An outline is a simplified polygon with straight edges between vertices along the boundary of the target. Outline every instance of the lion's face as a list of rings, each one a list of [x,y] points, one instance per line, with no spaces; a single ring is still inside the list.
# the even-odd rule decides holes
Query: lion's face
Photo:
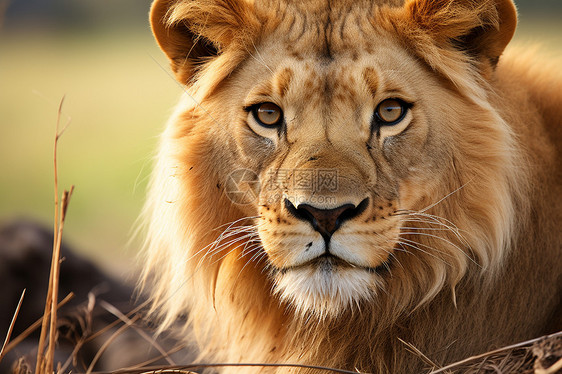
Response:
[[[302,46],[294,45],[278,34],[254,52],[256,57],[245,61],[220,94],[223,111],[214,110],[211,115],[224,126],[209,125],[226,140],[231,137],[229,163],[222,164],[217,172],[226,182],[227,195],[245,214],[253,219],[277,293],[299,309],[335,314],[348,306],[374,297],[383,290],[395,267],[401,265],[397,251],[412,252],[408,237],[399,235],[406,225],[411,233],[418,225],[404,213],[423,209],[450,166],[450,150],[445,139],[456,136],[450,132],[451,124],[460,121],[453,96],[439,89],[439,82],[396,43],[361,41],[369,52],[337,50],[329,57],[320,53],[298,54]]]
[[[332,317],[351,307],[392,294],[407,304],[417,288],[424,291],[418,300],[432,297],[448,280],[454,285],[471,261],[487,265],[502,254],[486,252],[486,245],[471,247],[455,226],[461,224],[467,230],[484,222],[501,221],[510,212],[501,196],[507,187],[488,186],[508,161],[500,151],[509,148],[509,137],[494,111],[481,100],[482,82],[463,53],[451,51],[424,61],[405,40],[420,36],[407,30],[416,1],[409,1],[411,10],[384,7],[373,13],[353,6],[326,24],[324,12],[302,13],[279,19],[264,33],[248,42],[251,32],[236,37],[208,26],[181,18],[191,11],[188,5],[153,10],[155,17],[170,17],[169,23],[194,22],[193,30],[179,28],[174,43],[160,40],[180,81],[200,69],[191,91],[198,103],[189,105],[170,126],[162,151],[171,161],[165,166],[181,177],[173,200],[182,201],[171,220],[177,225],[176,232],[186,232],[203,242],[187,245],[192,255],[176,259],[192,258],[218,248],[209,261],[213,265],[231,256],[229,263],[242,263],[233,274],[245,269],[268,274],[273,294],[300,312]],[[235,47],[220,49],[220,43],[187,42],[191,32],[205,34],[203,38],[227,38]],[[183,40],[191,53],[210,53],[202,67],[177,54]],[[203,225],[206,231],[227,226],[228,231],[202,235]],[[169,35],[168,26],[155,25],[155,32]],[[193,210],[202,215],[197,219],[185,219]],[[470,243],[485,243],[475,236]],[[490,62],[480,64],[483,73]],[[454,75],[465,68],[466,75]],[[398,37],[397,27],[405,28]]]

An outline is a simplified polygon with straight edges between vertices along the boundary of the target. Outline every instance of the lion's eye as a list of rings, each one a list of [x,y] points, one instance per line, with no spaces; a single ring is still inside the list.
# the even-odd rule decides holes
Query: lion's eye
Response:
[[[397,99],[386,99],[380,103],[377,107],[375,112],[377,119],[381,125],[393,125],[401,121],[405,116],[408,110],[408,105],[401,100]]]
[[[281,108],[275,104],[269,102],[265,102],[267,103],[258,104],[252,107],[252,112],[257,122],[261,125],[265,127],[273,127],[277,126],[281,124],[283,119],[283,113]]]

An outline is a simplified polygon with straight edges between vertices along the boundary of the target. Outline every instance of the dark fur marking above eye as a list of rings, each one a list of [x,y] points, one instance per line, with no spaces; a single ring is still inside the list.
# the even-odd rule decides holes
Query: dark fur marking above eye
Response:
[[[293,76],[293,72],[290,68],[286,68],[280,72],[276,77],[275,81],[276,85],[276,89],[278,93],[281,97],[284,97],[291,83]]]
[[[368,90],[374,98],[376,96],[378,88],[379,82],[378,74],[376,72],[373,68],[369,67],[365,68],[362,75]]]

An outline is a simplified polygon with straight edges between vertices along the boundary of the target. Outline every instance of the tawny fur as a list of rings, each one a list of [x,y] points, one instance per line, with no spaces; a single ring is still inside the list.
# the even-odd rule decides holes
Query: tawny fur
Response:
[[[562,287],[561,212],[562,77],[556,67],[538,59],[538,54],[514,49],[503,52],[516,27],[515,8],[510,0],[307,1],[243,0],[155,0],[151,16],[153,31],[186,93],[163,134],[146,206],[147,242],[144,283],[150,280],[153,308],[166,328],[180,315],[189,314],[188,340],[198,339],[203,357],[216,362],[312,364],[373,373],[418,373],[427,368],[399,339],[412,344],[439,365],[552,331],[560,320]],[[324,243],[312,226],[289,215],[282,199],[312,202],[325,209],[369,199],[365,212],[343,225],[333,236],[332,249],[357,267],[336,267],[326,276],[311,265],[301,269],[307,241],[313,253]],[[302,191],[293,186],[267,189],[268,177],[289,171],[286,181],[295,183],[295,170],[338,170],[336,190]],[[257,174],[262,187],[257,200],[242,205],[227,194],[230,173],[241,168]],[[374,109],[384,99],[398,97],[414,104],[401,124],[381,127],[374,135],[371,126]],[[284,130],[280,132],[258,126],[244,107],[272,101],[284,110]],[[250,372],[288,372],[284,369],[246,369]],[[318,195],[329,199],[318,203]],[[239,368],[223,372],[244,372]]]

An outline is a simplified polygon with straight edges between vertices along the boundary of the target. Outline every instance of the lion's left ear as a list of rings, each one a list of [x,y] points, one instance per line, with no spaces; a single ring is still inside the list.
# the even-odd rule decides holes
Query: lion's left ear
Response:
[[[421,30],[425,35],[429,35],[438,46],[447,49],[452,48],[461,50],[475,59],[486,67],[491,68],[495,67],[501,55],[513,36],[517,25],[517,13],[513,0],[408,0],[405,9],[410,21],[417,30]]]

